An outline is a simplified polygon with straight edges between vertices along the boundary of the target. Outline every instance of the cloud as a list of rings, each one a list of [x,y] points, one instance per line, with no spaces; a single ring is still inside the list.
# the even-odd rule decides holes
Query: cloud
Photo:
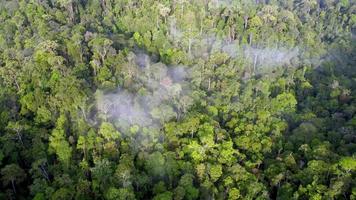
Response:
[[[262,68],[271,68],[285,65],[290,63],[292,59],[297,57],[299,52],[299,48],[259,48],[247,47],[245,48],[244,49],[244,56],[248,59],[252,61],[255,69]]]
[[[99,112],[99,116],[105,121],[110,121],[118,127],[125,129],[127,129],[134,125],[137,125],[141,127],[161,127],[163,123],[178,116],[179,112],[179,99],[190,94],[189,84],[186,84],[186,80],[188,75],[184,66],[176,66],[168,67],[162,63],[152,63],[147,55],[143,54],[137,54],[135,57],[135,62],[138,66],[131,66],[137,68],[137,74],[134,74],[136,82],[136,86],[138,89],[118,87],[118,89],[114,92],[105,94],[97,90],[97,108]]]
[[[233,59],[238,58],[244,59],[253,64],[255,68],[270,68],[282,66],[291,62],[291,60],[299,56],[302,48],[298,47],[277,47],[272,48],[258,45],[251,46],[247,45],[240,45],[238,41],[236,40],[231,41],[227,36],[218,36],[212,33],[189,34],[190,30],[185,30],[181,29],[178,26],[175,18],[170,18],[169,21],[170,25],[169,34],[171,41],[176,44],[180,43],[191,44],[192,48],[191,55],[190,55],[192,59],[202,58],[205,59],[209,58],[213,53],[225,53]],[[221,1],[218,0],[209,2],[215,5],[223,5],[230,4],[232,1]]]

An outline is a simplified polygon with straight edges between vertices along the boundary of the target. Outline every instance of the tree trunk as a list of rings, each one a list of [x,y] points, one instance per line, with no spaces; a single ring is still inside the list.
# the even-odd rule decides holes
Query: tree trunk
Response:
[[[43,165],[41,163],[40,168],[41,172],[44,177],[45,177],[48,182],[50,181],[49,178],[49,176]]]
[[[20,87],[15,77],[14,79],[15,84],[18,92],[19,90],[20,92]]]
[[[82,111],[82,115],[83,115],[85,121],[87,121],[87,117],[85,111],[85,109],[81,107],[80,110]]]
[[[248,16],[244,16],[244,28],[246,31],[248,24]]]
[[[189,40],[188,51],[188,55],[191,56],[191,47],[192,43],[191,45],[192,42],[190,37]]]
[[[181,16],[183,16],[184,12],[184,3],[182,3],[181,6]]]
[[[210,91],[211,85],[211,78],[209,76],[208,83],[208,91]]]
[[[157,15],[156,22],[156,27],[159,28],[159,15]]]
[[[253,70],[253,74],[255,74],[257,63],[258,57],[257,53],[254,58],[254,63]]]
[[[106,51],[105,49],[103,53],[100,53],[101,61],[102,67],[104,65],[105,57],[107,52]]]
[[[15,181],[16,180],[11,180],[12,187],[14,192],[14,194],[16,194]]]
[[[251,47],[252,43],[253,37],[251,32],[249,35],[249,44]]]
[[[16,131],[17,135],[18,138],[23,146],[24,146],[24,145],[21,134],[19,131]]]
[[[71,22],[73,23],[74,21],[74,13],[73,4],[74,3],[70,2],[67,7],[69,13],[70,21]]]
[[[102,8],[104,13],[106,13],[107,8],[106,1],[107,0],[100,0]]]
[[[231,34],[232,30],[231,32],[231,26],[229,26],[229,39],[231,44],[232,40],[232,32]]]

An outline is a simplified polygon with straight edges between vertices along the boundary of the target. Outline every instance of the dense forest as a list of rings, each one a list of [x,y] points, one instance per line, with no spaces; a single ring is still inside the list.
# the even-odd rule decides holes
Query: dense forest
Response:
[[[150,199],[159,200],[236,199],[310,199],[314,200],[345,199],[356,200],[356,4],[354,0],[0,0],[0,199],[68,200],[103,199],[113,200]]]

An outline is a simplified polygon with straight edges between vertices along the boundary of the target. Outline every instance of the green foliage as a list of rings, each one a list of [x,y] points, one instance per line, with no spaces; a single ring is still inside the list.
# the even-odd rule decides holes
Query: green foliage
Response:
[[[107,122],[103,122],[100,127],[99,129],[99,133],[105,140],[110,141],[114,140],[119,139],[121,135],[115,128],[112,124]]]
[[[163,156],[160,152],[155,152],[151,154],[150,154],[147,159],[146,162],[146,171],[154,177],[157,176],[162,176],[165,174],[165,170],[164,166],[165,164],[165,160]]]
[[[131,200],[135,199],[135,195],[130,190],[126,188],[122,188],[118,189],[113,187],[110,187],[106,193],[105,198],[109,200]]]
[[[356,17],[354,2],[347,0],[224,1],[102,0],[75,1],[71,0],[46,1],[4,0],[0,3],[0,173],[1,186],[0,199],[176,199],[356,199],[356,153],[355,43]],[[116,99],[117,93],[126,94]]]
[[[13,184],[13,187],[15,183],[20,183],[26,179],[26,176],[25,171],[16,164],[8,164],[10,165],[6,165],[3,169],[2,167],[1,172],[2,178],[1,178],[3,185],[7,186],[5,185]]]
[[[219,179],[222,174],[222,166],[220,165],[212,165],[214,166],[210,166],[209,174],[212,181],[215,182]]]
[[[57,155],[60,161],[62,161],[65,165],[69,165],[71,157],[72,150],[69,145],[69,144],[64,136],[64,130],[62,130],[54,129],[49,139],[50,143],[49,145],[54,151]]]
[[[356,159],[352,157],[344,157],[346,158],[342,158],[339,162],[340,167],[341,165],[341,168],[347,171],[356,171]]]

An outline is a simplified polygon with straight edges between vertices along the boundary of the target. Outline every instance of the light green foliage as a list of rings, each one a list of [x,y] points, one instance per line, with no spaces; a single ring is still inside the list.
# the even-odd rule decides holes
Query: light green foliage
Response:
[[[355,171],[356,169],[356,159],[352,157],[344,157],[346,158],[342,158],[339,162],[339,166],[340,164],[341,168],[347,171]]]
[[[103,122],[100,127],[99,132],[99,133],[105,140],[109,141],[118,139],[122,136],[121,135],[115,128],[112,124],[107,122]]]
[[[198,163],[204,160],[206,156],[205,153],[205,148],[197,143],[196,141],[192,141],[187,147],[187,151],[189,152],[191,157],[194,162]]]
[[[222,166],[220,165],[213,165],[211,166],[210,167],[209,174],[212,181],[215,182],[219,179],[222,174]]]
[[[231,200],[236,200],[240,198],[240,192],[237,188],[233,188],[229,191],[229,195],[228,199]]]
[[[222,145],[221,143],[221,148],[219,150],[220,154],[218,159],[220,163],[227,164],[227,165],[231,165],[236,162],[236,156],[237,152],[233,147],[233,142],[231,141],[223,141]]]
[[[49,140],[50,140],[50,146],[54,151],[57,155],[60,161],[62,161],[65,165],[69,165],[71,157],[72,150],[64,136],[64,131],[55,129],[52,133],[52,134]]]
[[[61,115],[59,119],[58,117],[56,128],[53,130],[51,135],[49,139],[50,143],[49,144],[50,148],[56,153],[60,161],[62,161],[64,165],[68,167],[69,166],[72,155],[72,149],[69,144],[65,136],[65,132],[66,120],[64,115]]]
[[[279,95],[274,99],[273,99],[271,103],[274,111],[280,113],[287,112],[291,112],[295,110],[295,106],[297,105],[297,102],[293,94],[288,93],[284,93]]]

